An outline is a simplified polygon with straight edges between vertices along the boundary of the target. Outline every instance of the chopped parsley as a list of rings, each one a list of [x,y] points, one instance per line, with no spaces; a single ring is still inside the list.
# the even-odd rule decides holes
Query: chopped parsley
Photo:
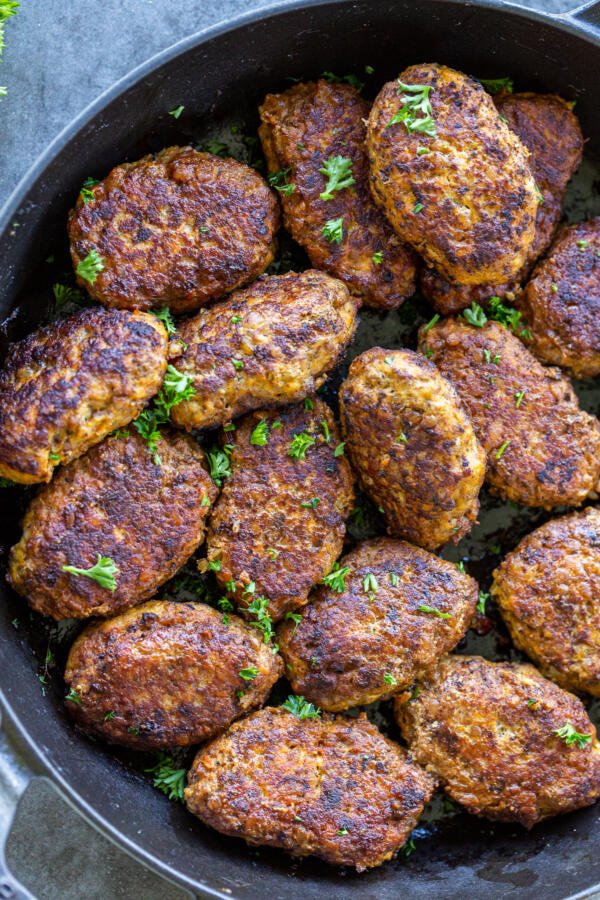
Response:
[[[418,202],[413,208],[413,213],[416,214],[420,213],[424,207],[422,203]]]
[[[542,192],[537,184],[534,185],[537,196],[538,202],[540,205],[544,203],[544,196]]]
[[[331,435],[328,423],[323,419],[320,424],[324,437],[328,444],[331,440]]]
[[[249,623],[256,628],[262,633],[264,643],[268,644],[275,635],[271,618],[268,612],[268,600],[263,596],[255,596],[252,600],[246,607],[247,612],[254,616],[254,620]],[[246,586],[244,593],[254,594],[254,583],[250,583],[252,586],[252,591],[247,590],[251,585]]]
[[[423,333],[427,333],[440,319],[440,315],[436,313],[428,322],[423,328]]]
[[[522,312],[506,305],[496,296],[492,296],[489,301],[489,310],[488,317],[499,322],[515,332],[521,326]],[[525,329],[522,328],[519,334],[522,338],[530,337],[530,333]]]
[[[162,322],[166,330],[168,335],[175,334],[177,330],[171,312],[166,306],[157,310],[150,310],[150,313],[156,318]]]
[[[327,179],[324,191],[320,193],[320,199],[326,201],[333,199],[333,193],[344,189],[350,187],[355,184],[355,180],[352,175],[352,160],[339,155],[327,159],[319,170]]]
[[[225,158],[231,155],[228,145],[221,141],[210,139],[205,142],[197,145],[196,149],[201,152],[209,153],[220,157]]]
[[[177,120],[181,115],[184,110],[185,106],[180,104],[176,107],[168,112],[168,114]]]
[[[364,83],[357,76],[350,74],[339,76],[329,71],[324,71],[321,76],[324,79],[331,83],[346,83],[352,86],[359,92],[363,89]],[[368,67],[365,67],[365,73],[370,74],[367,70]]]
[[[407,443],[408,439],[405,433],[401,432],[395,439],[395,443]]]
[[[307,450],[316,443],[315,438],[305,432],[301,432],[294,435],[287,454],[295,460],[305,459]]]
[[[336,219],[331,219],[327,221],[322,229],[323,236],[331,243],[341,244],[343,237],[343,216]]]
[[[320,502],[319,498],[316,497],[308,501],[301,502],[301,506],[304,508],[309,508],[314,509],[318,506]]]
[[[217,448],[212,451],[206,453],[206,457],[209,468],[209,473],[214,483],[220,488],[223,480],[231,475],[230,453],[231,451],[224,448],[223,451]]]
[[[267,421],[261,419],[253,429],[250,436],[250,444],[256,446],[264,446],[268,443],[269,435],[269,426]]]
[[[85,569],[70,565],[62,565],[61,570],[76,576],[83,576],[92,579],[102,587],[112,592],[116,590],[116,576],[120,572],[114,561],[111,557],[104,557],[98,553],[96,562],[92,567]]]
[[[233,366],[236,371],[242,370],[244,368],[244,364],[243,360],[237,358],[233,358],[232,357],[231,362]]]
[[[398,577],[396,573],[392,572],[389,575],[390,582],[392,586],[397,586],[398,582]]]
[[[159,753],[157,763],[153,766],[144,770],[149,774],[153,775],[153,782],[154,786],[161,791],[171,800],[176,800],[183,801],[186,773],[186,768],[177,768],[172,756],[164,753]]]
[[[552,282],[551,285],[551,289],[553,293],[557,293],[558,291],[558,285],[554,282]]]
[[[513,80],[509,77],[499,77],[501,78],[483,79],[484,78],[478,79],[480,83],[488,93],[494,95],[501,92],[513,93]]]
[[[472,302],[470,309],[464,309],[463,316],[468,323],[479,328],[483,327],[487,321],[487,317],[481,306],[475,302]]]
[[[381,265],[383,261],[383,255],[384,257],[383,251],[376,251],[372,256],[372,262],[376,265]]]
[[[99,180],[88,177],[84,182],[80,191],[81,196],[84,204],[94,200],[94,193],[92,189],[95,186],[99,183]]]
[[[321,710],[305,700],[303,696],[289,695],[285,702],[281,704],[282,708],[286,710],[302,720],[310,718],[319,718],[321,714]]]
[[[434,138],[437,132],[433,118],[430,96],[432,85],[414,84],[405,84],[398,78],[400,99],[403,105],[400,111],[393,116],[386,127],[401,123],[404,124],[408,133],[418,132]]]
[[[54,297],[56,312],[60,311],[66,306],[71,304],[78,305],[85,301],[82,293],[79,289],[66,285],[55,283],[52,288]]]
[[[385,674],[384,672],[383,680],[386,684],[391,685],[396,685],[397,683],[397,679],[390,673],[386,672]]]
[[[238,674],[241,678],[247,681],[250,681],[254,679],[258,676],[259,672],[257,668],[252,666],[241,669]]]
[[[371,573],[367,573],[364,577],[362,581],[363,591],[366,593],[372,592],[373,593],[377,593],[378,589],[378,583],[376,577]]]
[[[426,604],[422,604],[417,607],[417,611],[422,612],[433,615],[440,618],[448,619],[452,617],[450,613],[443,612],[436,608]]]
[[[558,729],[554,729],[553,733],[563,740],[567,746],[576,745],[578,749],[583,749],[592,739],[592,735],[588,734],[580,733],[575,729],[573,725],[568,722],[565,725]]]
[[[337,830],[336,835],[339,836],[344,836],[348,834],[349,832],[347,828],[346,827],[342,827]]]
[[[304,400],[304,407],[305,411],[309,411],[314,409],[314,403],[311,398],[306,397]]]
[[[345,576],[349,573],[350,569],[348,566],[340,567],[337,561],[328,575],[324,576],[321,582],[332,590],[341,593],[346,589]]]
[[[165,425],[169,422],[171,410],[177,405],[191,398],[196,393],[193,383],[193,376],[179,371],[172,365],[168,364],[162,387],[152,406],[143,410],[133,424],[137,431],[146,442],[156,464],[160,466],[160,458],[157,452],[157,446],[160,439],[160,426]]]
[[[583,250],[587,248],[589,244],[589,241],[585,240],[579,240],[576,242],[578,249]]]
[[[292,637],[294,637],[297,631],[298,626],[302,619],[302,615],[299,613],[295,613],[290,611],[285,614],[284,619],[286,620],[290,620],[294,622],[294,627],[292,631]]]
[[[104,270],[105,266],[102,258],[96,249],[92,249],[85,258],[80,261],[76,268],[76,273],[84,280],[90,284],[94,284],[99,274]]]
[[[525,395],[525,390],[520,390],[522,391],[515,392],[514,396],[515,398],[515,404],[517,409],[520,408],[520,407]]]
[[[282,169],[268,176],[268,182],[270,186],[274,188],[280,193],[286,195],[293,193],[296,186],[288,181],[288,176],[291,170],[291,166],[287,168]]]
[[[75,689],[71,688],[65,698],[66,701],[68,701],[78,704],[76,705],[81,705],[81,700],[78,693]]]
[[[107,712],[103,718],[103,721],[108,722],[106,721],[110,721],[116,717],[116,712],[111,710]]]
[[[489,594],[483,591],[479,591],[477,605],[476,609],[479,614],[485,615],[486,609],[486,604],[489,599]]]
[[[235,315],[230,318],[230,323],[233,324],[237,324],[242,321],[242,316],[240,315]]]
[[[497,460],[499,460],[507,449],[511,442],[510,440],[507,440],[497,449],[494,455]]]
[[[347,442],[342,442],[338,444],[334,450],[334,458],[338,458],[344,455],[345,451],[345,443]]]

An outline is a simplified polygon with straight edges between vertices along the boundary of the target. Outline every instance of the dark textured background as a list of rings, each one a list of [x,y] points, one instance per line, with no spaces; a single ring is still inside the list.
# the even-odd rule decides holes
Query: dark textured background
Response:
[[[88,104],[123,75],[155,53],[190,34],[242,12],[274,4],[256,0],[68,0],[21,0],[22,8],[18,16],[6,24],[6,46],[0,70],[0,83],[8,87],[8,96],[0,102],[0,205],[4,202],[37,155]],[[180,900],[188,895],[144,869],[95,832],[62,801],[51,786],[39,781],[25,794],[8,846],[8,855],[13,871],[40,900],[138,900]],[[576,0],[521,0],[523,5],[560,13],[579,4]]]

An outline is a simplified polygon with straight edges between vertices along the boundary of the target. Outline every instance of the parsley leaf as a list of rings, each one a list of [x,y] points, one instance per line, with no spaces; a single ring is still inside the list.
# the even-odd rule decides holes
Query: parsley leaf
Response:
[[[346,83],[352,86],[359,92],[363,89],[364,83],[357,76],[350,74],[339,76],[336,75],[332,72],[328,71],[324,71],[321,76],[324,79],[331,83]],[[368,67],[365,67],[365,73],[370,74],[367,70]]]
[[[328,575],[324,576],[321,582],[332,590],[341,593],[346,589],[345,576],[349,573],[350,569],[348,566],[340,567],[337,561]]]
[[[346,442],[342,442],[338,444],[334,450],[334,458],[338,458],[344,455]]]
[[[513,80],[509,77],[499,77],[501,78],[489,79],[478,79],[480,83],[488,93],[494,95],[503,91],[509,93],[513,93]]]
[[[73,575],[87,577],[95,581],[102,587],[112,592],[116,591],[116,580],[115,576],[120,572],[114,561],[111,557],[104,557],[98,554],[96,563],[91,567],[87,569],[80,568],[70,565],[62,565],[61,570]]]
[[[305,700],[303,696],[289,695],[285,702],[280,706],[302,720],[310,718],[319,718],[321,714],[321,710]]]
[[[392,117],[386,127],[401,123],[404,124],[408,133],[418,132],[434,138],[437,134],[430,101],[431,85],[415,84],[406,84],[398,79],[401,90],[397,93],[402,94],[400,99],[403,104],[401,110]]]
[[[322,228],[322,235],[331,243],[341,244],[343,237],[343,217],[340,218],[328,220]]]
[[[483,591],[479,591],[477,605],[476,609],[479,614],[485,615],[486,609],[486,604],[489,599],[489,594]]]
[[[383,251],[376,251],[372,256],[372,262],[376,265],[381,265],[383,261],[383,255],[384,257]]]
[[[363,591],[366,593],[372,592],[377,594],[378,588],[378,583],[376,577],[371,573],[367,573],[364,577],[362,581]]]
[[[99,274],[104,270],[105,266],[101,256],[96,249],[92,249],[84,259],[79,262],[76,268],[76,273],[84,280],[90,284],[94,284]]]
[[[263,595],[254,597],[250,603],[246,605],[246,611],[254,617],[254,621],[250,621],[251,625],[261,631],[264,643],[268,644],[275,635],[272,620],[268,611],[268,601]],[[252,591],[248,590],[249,584],[244,593],[252,594],[254,591],[254,583],[250,583],[252,586]]]
[[[256,446],[264,446],[268,443],[269,435],[269,425],[267,421],[261,419],[253,429],[250,436],[250,444]]]
[[[305,432],[301,432],[294,435],[288,451],[289,456],[296,460],[306,458],[306,451],[316,443],[315,438]]]
[[[68,693],[65,697],[65,700],[76,703],[77,705],[81,705],[81,700],[78,693],[75,689],[71,688]]]
[[[270,174],[267,179],[270,186],[274,188],[279,192],[285,195],[293,193],[295,189],[295,185],[289,182],[287,177],[291,171],[291,167],[289,167]]]
[[[242,668],[238,673],[241,678],[247,681],[250,681],[254,679],[258,676],[259,672],[257,668],[253,666]]]
[[[157,446],[160,439],[160,426],[168,424],[172,408],[180,403],[189,399],[196,393],[193,383],[193,376],[179,371],[173,365],[168,364],[162,387],[152,406],[143,410],[133,424],[137,431],[146,442],[149,450],[154,456],[154,462],[160,466],[160,458],[157,453]]]
[[[488,320],[486,314],[481,306],[475,302],[472,302],[470,309],[465,309],[462,315],[468,323],[476,327],[480,328],[484,326]]]
[[[78,305],[84,302],[84,297],[81,291],[77,288],[66,285],[55,283],[52,288],[55,302],[55,308],[57,312],[62,311],[67,305]]]
[[[352,160],[339,155],[327,159],[319,170],[327,179],[325,190],[319,194],[321,200],[327,201],[333,199],[333,192],[342,190],[355,184],[355,180],[351,174]]]
[[[443,612],[436,608],[426,604],[422,604],[417,607],[417,611],[426,613],[431,614],[439,618],[448,619],[452,617],[450,613]]]
[[[173,757],[164,753],[159,753],[157,763],[153,766],[144,770],[146,772],[153,775],[153,782],[154,786],[161,791],[171,800],[176,800],[183,801],[186,775],[186,769],[176,767]]]
[[[320,499],[316,497],[308,501],[304,501],[300,503],[303,508],[308,508],[315,509],[319,505]]]
[[[554,729],[553,733],[563,740],[568,747],[576,743],[577,749],[583,749],[592,739],[592,735],[590,734],[579,733],[571,723],[567,722],[565,725],[558,729]]]
[[[99,183],[99,180],[88,177],[84,182],[80,191],[81,196],[84,204],[94,200],[94,193],[91,189]]]
[[[181,115],[184,110],[184,106],[180,104],[176,107],[168,112],[168,114],[177,120]]]
[[[302,615],[299,613],[295,613],[290,611],[285,614],[284,619],[294,621],[294,627],[292,631],[292,637],[294,637],[297,631],[298,626],[302,619]]]
[[[177,330],[170,310],[166,307],[163,308],[149,311],[153,316],[161,321],[164,325],[168,335],[175,334]]]
[[[230,455],[230,451],[224,448],[223,450],[217,448],[212,451],[206,453],[206,457],[209,468],[209,473],[214,483],[220,488],[223,480],[231,475]]]
[[[391,685],[395,685],[397,684],[397,680],[395,676],[388,672],[386,672],[383,677],[383,681],[387,684]]]

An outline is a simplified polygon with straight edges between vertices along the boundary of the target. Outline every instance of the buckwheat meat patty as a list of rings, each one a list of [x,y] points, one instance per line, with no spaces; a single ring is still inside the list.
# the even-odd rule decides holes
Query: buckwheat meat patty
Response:
[[[431,359],[455,386],[471,418],[476,435],[487,452],[486,480],[494,492],[507,499],[525,506],[551,508],[560,505],[577,506],[596,488],[600,474],[600,424],[596,418],[581,410],[571,384],[557,369],[542,366],[515,335],[498,322],[488,321],[482,328],[470,326],[464,319],[445,319],[421,334],[421,349],[431,354]]]
[[[562,213],[562,206],[568,183],[581,163],[584,141],[579,122],[572,109],[572,104],[555,95],[528,93],[504,93],[494,96],[496,107],[511,129],[519,138],[530,154],[528,162],[539,192],[536,216],[534,239],[523,265],[513,280],[501,285],[463,285],[447,281],[438,275],[434,269],[424,268],[421,277],[421,291],[440,313],[448,315],[469,307],[473,301],[483,305],[493,295],[513,301],[519,290],[519,284],[525,280],[535,262],[551,243]]]
[[[396,700],[395,710],[399,726],[416,760],[440,780],[447,793],[470,813],[494,820],[518,823],[528,828],[545,819],[590,805],[600,797],[600,746],[596,738],[596,730],[579,700],[547,680],[529,664],[492,663],[480,657],[447,656],[419,682],[419,695],[407,701]]]
[[[568,370],[577,378],[596,377],[600,371],[600,217],[576,224],[563,227],[546,258],[539,263],[518,304],[531,335],[530,350],[543,362],[558,365]]]
[[[352,510],[354,498],[350,466],[340,452],[340,440],[331,411],[323,402],[315,398],[304,404],[290,406],[278,411],[257,411],[237,422],[235,431],[226,435],[233,447],[231,454],[231,476],[227,478],[210,519],[207,540],[208,556],[217,566],[216,577],[243,613],[249,615],[246,608],[260,597],[267,598],[270,618],[276,619],[306,603],[310,589],[328,573],[341,552],[345,531],[345,520]]]
[[[110,437],[64,468],[33,499],[24,517],[22,539],[10,550],[9,581],[37,612],[58,619],[111,615],[152,597],[161,584],[173,576],[203,540],[206,518],[217,491],[204,466],[204,453],[192,439],[180,434],[163,434],[158,445],[162,465],[157,465],[142,438],[132,430],[119,437]],[[114,582],[65,571],[65,565],[82,571],[90,568],[113,571]]]
[[[11,346],[0,375],[0,476],[22,483],[49,482],[55,466],[70,462],[115,429],[126,425],[138,415],[150,397],[160,389],[167,365],[167,334],[162,324],[153,316],[143,313],[87,309],[71,317],[44,327]]]
[[[551,520],[525,537],[494,572],[492,594],[510,631],[514,643],[532,659],[545,675],[567,690],[584,691],[600,698],[600,608],[597,601],[600,596],[600,511],[589,507],[582,512],[574,513]]]
[[[500,284],[514,277],[523,264],[534,238],[538,199],[525,148],[498,113],[491,98],[478,83],[459,72],[435,63],[409,66],[396,81],[385,84],[372,106],[367,129],[367,147],[371,168],[371,190],[399,237],[414,247],[445,278],[465,284]]]
[[[274,258],[274,236],[280,224],[276,198],[256,170],[233,159],[225,159],[187,147],[171,147],[133,162],[116,166],[104,180],[82,192],[69,216],[68,227],[72,259],[80,285],[107,307],[142,309],[167,306],[175,313],[190,312],[240,286],[250,282],[263,272]]]
[[[322,385],[354,335],[357,323],[356,303],[341,282],[321,272],[309,271],[262,278],[249,287],[183,323],[178,334],[186,347],[176,367],[194,378],[195,396],[174,408],[172,418],[174,423],[189,430],[222,424],[247,411],[265,406],[277,406],[299,400]]]
[[[286,673],[295,691],[330,711],[338,711],[388,698],[408,686],[440,657],[454,647],[466,632],[477,605],[478,589],[476,582],[451,563],[410,544],[386,538],[379,538],[361,543],[340,561],[344,584],[341,593],[323,585],[315,591],[299,622],[283,622],[278,633],[278,640],[286,665]]]
[[[282,94],[268,94],[260,110],[262,124],[259,132],[272,179],[277,179],[285,226],[297,242],[305,248],[313,265],[341,279],[353,293],[371,307],[389,309],[399,306],[415,289],[416,256],[408,246],[400,241],[375,204],[370,194],[368,162],[364,146],[369,105],[352,85],[319,81],[294,85]],[[348,169],[351,181],[348,187],[326,193],[328,176],[320,170],[341,163]]]
[[[248,844],[280,847],[297,856],[315,855],[334,865],[354,866],[358,872],[379,865],[391,857],[406,841],[434,791],[435,780],[412,762],[404,750],[383,736],[363,713],[357,718],[326,716],[302,719],[281,707],[264,709],[234,724],[226,733],[200,750],[189,773],[185,799],[188,809],[206,824],[227,835],[243,838]]]
[[[234,616],[224,625],[221,614],[204,604],[151,601],[110,619],[88,625],[72,646],[67,662],[65,681],[69,690],[67,708],[77,723],[87,731],[111,743],[142,750],[187,746],[211,738],[237,718],[261,706],[283,671],[282,661],[262,640],[258,632]]]
[[[389,533],[432,550],[451,540],[456,542],[468,532],[476,520],[479,507],[478,496],[485,474],[485,453],[476,437],[469,419],[454,388],[425,357],[408,350],[388,350],[373,348],[355,358],[340,389],[340,410],[347,450],[364,490],[384,512]]]

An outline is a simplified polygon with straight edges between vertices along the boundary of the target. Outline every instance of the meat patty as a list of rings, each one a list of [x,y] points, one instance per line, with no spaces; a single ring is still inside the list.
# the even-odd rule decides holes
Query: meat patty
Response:
[[[399,726],[417,761],[440,779],[447,793],[470,813],[490,819],[517,823],[529,828],[544,819],[591,805],[600,797],[600,746],[596,738],[596,730],[579,700],[547,680],[531,665],[490,662],[480,657],[447,656],[420,682],[418,696],[405,702],[397,699],[395,710]]]
[[[84,456],[58,471],[53,480],[34,497],[24,517],[22,538],[10,551],[9,581],[36,611],[56,619],[108,616],[149,599],[163,583],[172,577],[203,541],[206,520],[217,491],[204,466],[204,453],[192,439],[180,434],[163,434],[160,443],[161,466],[156,464],[138,432],[130,431],[122,435],[107,438]],[[87,569],[96,565],[100,556],[116,565],[114,590],[91,577],[64,571],[64,566]]]
[[[600,596],[600,510],[588,508],[583,511],[551,520],[524,538],[494,572],[492,591],[515,644],[531,658],[545,675],[567,690],[586,691],[600,698],[600,609],[597,601]]]
[[[333,712],[385,699],[407,687],[443,654],[451,650],[465,634],[477,606],[478,590],[476,582],[453,564],[410,544],[385,537],[363,542],[341,560],[345,584],[341,594],[325,586],[317,588],[299,623],[284,622],[279,630],[279,645],[286,664],[286,673],[294,690],[326,709]]]
[[[579,122],[572,109],[572,104],[555,95],[528,93],[511,94],[504,92],[493,98],[498,111],[529,152],[528,163],[539,191],[537,208],[535,224],[535,236],[523,265],[513,280],[501,285],[464,285],[446,281],[434,269],[424,268],[421,277],[421,291],[439,313],[448,315],[469,307],[473,301],[483,306],[493,295],[513,302],[519,290],[519,284],[525,280],[535,261],[549,247],[561,217],[564,198],[568,183],[581,162],[584,142]]]
[[[226,733],[200,750],[189,773],[185,799],[189,810],[206,824],[225,834],[243,838],[250,844],[280,847],[297,856],[315,855],[334,865],[354,866],[359,872],[385,862],[405,843],[433,792],[436,782],[410,760],[405,751],[382,735],[363,713],[358,718],[330,717],[301,719],[281,707],[264,709],[233,725]]]
[[[534,238],[538,199],[525,148],[500,117],[491,98],[478,83],[459,72],[433,63],[407,67],[397,81],[386,83],[374,102],[368,121],[367,146],[371,167],[371,189],[399,237],[413,247],[446,278],[463,284],[502,283],[514,277],[524,262]]]
[[[315,270],[262,278],[251,286],[183,323],[178,333],[187,346],[177,365],[178,369],[194,378],[195,396],[173,408],[172,416],[174,423],[189,430],[222,424],[245,412],[265,406],[277,406],[299,400],[320,387],[353,337],[357,324],[356,304],[341,282]]]
[[[371,198],[368,162],[364,146],[369,105],[351,85],[320,81],[298,84],[281,94],[268,94],[260,110],[262,124],[259,132],[270,172],[280,181],[280,195],[285,225],[295,239],[307,252],[313,265],[341,279],[351,291],[368,305],[376,308],[389,309],[399,306],[415,289],[416,258],[412,250],[399,240]],[[329,177],[321,171],[337,159],[347,160],[353,181],[349,187],[331,192],[327,199],[322,199]],[[332,223],[338,223],[337,230],[329,237]]]
[[[204,604],[151,601],[110,619],[88,625],[72,646],[67,662],[65,680],[69,690],[67,708],[77,723],[87,731],[111,743],[142,750],[148,750],[195,744],[214,736],[239,717],[261,706],[283,671],[282,661],[262,642],[259,634],[236,617],[229,617],[226,625],[219,613]]]
[[[600,371],[600,217],[577,224],[563,227],[546,258],[538,264],[518,304],[531,335],[530,350],[543,362],[558,365],[568,370],[577,378],[596,377]]]
[[[454,388],[426,358],[409,350],[387,350],[375,348],[363,353],[352,361],[348,376],[340,388],[340,411],[348,453],[364,490],[385,513],[389,533],[429,549],[434,549],[450,540],[456,542],[470,531],[479,510],[478,495],[485,476],[485,454],[476,437],[469,419]]]
[[[279,213],[275,197],[257,171],[233,159],[198,152],[189,147],[170,147],[140,160],[116,166],[104,180],[80,195],[68,221],[71,255],[80,285],[107,307],[142,309],[167,306],[175,313],[189,312],[257,278],[274,258],[274,236],[279,226]],[[90,266],[90,260],[99,260],[97,267]]]
[[[265,410],[252,413],[238,422],[235,431],[227,435],[233,446],[231,454],[231,476],[226,480],[209,522],[207,541],[209,560],[218,562],[217,578],[243,613],[256,598],[263,596],[268,600],[268,612],[273,620],[306,603],[310,589],[328,573],[341,551],[345,533],[345,520],[351,512],[354,500],[351,471],[347,461],[340,453],[340,441],[331,411],[326,404],[316,398],[306,403],[287,407],[278,412]]]
[[[513,333],[497,322],[489,321],[481,328],[472,326],[462,319],[448,319],[434,325],[427,332],[421,331],[421,349],[428,353],[444,375],[453,382],[473,422],[475,432],[487,453],[487,482],[495,492],[504,498],[526,506],[550,509],[558,505],[577,506],[596,488],[600,474],[600,424],[596,418],[581,410],[570,382],[556,369],[542,366]]]
[[[0,475],[18,483],[48,482],[56,465],[69,463],[113,431],[135,419],[146,403],[160,388],[167,367],[167,334],[161,322],[151,315],[124,311],[107,311],[97,308],[85,310],[71,317],[44,327],[11,346],[0,375]]]

